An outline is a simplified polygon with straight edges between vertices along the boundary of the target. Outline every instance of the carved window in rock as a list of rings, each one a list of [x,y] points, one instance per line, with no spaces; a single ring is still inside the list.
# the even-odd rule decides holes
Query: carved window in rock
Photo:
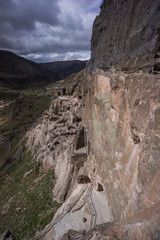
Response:
[[[88,135],[86,130],[85,127],[82,127],[78,133],[77,138],[75,142],[75,149],[74,153],[77,154],[88,155],[89,145]]]
[[[84,126],[80,131],[77,139],[76,150],[79,150],[81,148],[86,147],[87,141],[86,132],[84,128]]]
[[[66,93],[66,89],[63,89],[63,95],[67,94]]]

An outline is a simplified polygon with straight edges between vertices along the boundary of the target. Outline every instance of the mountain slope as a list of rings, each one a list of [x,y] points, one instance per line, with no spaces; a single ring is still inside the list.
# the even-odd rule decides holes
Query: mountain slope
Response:
[[[56,73],[60,81],[61,80],[66,78],[73,73],[77,73],[84,69],[87,61],[73,60],[71,61],[65,61],[53,62],[49,62],[40,64],[40,65],[45,67],[46,68],[50,71]]]
[[[33,85],[38,84],[42,84],[53,81],[57,78],[55,74],[50,72],[45,68],[42,66],[38,64],[21,57],[20,57],[13,53],[8,51],[1,50],[0,53],[0,85],[9,87],[14,88],[19,88]]]

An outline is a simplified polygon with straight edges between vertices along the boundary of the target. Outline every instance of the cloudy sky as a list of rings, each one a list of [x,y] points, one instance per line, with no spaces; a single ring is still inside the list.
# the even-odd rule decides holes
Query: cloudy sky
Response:
[[[8,50],[34,61],[39,62],[66,60],[77,59],[84,60],[90,58],[90,42],[92,29],[92,25],[96,15],[98,15],[100,10],[101,0],[0,0],[0,49]]]

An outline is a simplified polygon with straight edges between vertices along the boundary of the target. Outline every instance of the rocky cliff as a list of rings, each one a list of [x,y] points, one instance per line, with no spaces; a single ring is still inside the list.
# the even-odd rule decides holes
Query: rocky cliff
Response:
[[[160,239],[160,138],[160,128],[159,124],[160,114],[160,89],[159,58],[160,34],[159,30],[160,20],[160,1],[150,1],[146,0],[136,1],[116,1],[104,0],[100,14],[96,19],[93,27],[92,46],[92,57],[87,66],[86,73],[81,80],[80,96],[82,96],[82,122],[77,127],[73,141],[73,147],[71,152],[62,156],[59,164],[55,158],[55,168],[57,172],[57,186],[54,190],[55,197],[60,200],[66,200],[55,216],[52,222],[36,239],[90,239],[109,240],[121,239],[156,240]],[[49,122],[54,116],[49,115],[43,129],[50,125],[44,137],[47,141],[50,132],[56,134],[58,125],[51,126]],[[67,181],[71,175],[72,184]],[[64,186],[68,186],[64,196]],[[72,128],[71,122],[67,127]],[[34,134],[30,139],[35,139]],[[44,155],[42,161],[46,161]],[[56,135],[52,142],[55,142]],[[68,141],[68,136],[64,141]],[[47,158],[51,155],[47,154]]]
[[[92,55],[90,67],[94,67],[88,78],[88,84],[85,80],[84,95],[85,107],[83,117],[84,123],[88,123],[90,127],[92,143],[92,158],[91,162],[95,164],[96,174],[100,176],[103,183],[112,212],[113,219],[118,219],[130,216],[145,206],[149,206],[159,201],[160,197],[157,190],[159,180],[159,172],[160,164],[159,159],[160,153],[159,142],[160,92],[160,78],[157,71],[155,76],[153,68],[158,65],[160,58],[159,54],[160,38],[159,26],[160,22],[160,1],[151,2],[146,0],[138,1],[125,1],[119,0],[118,3],[114,1],[104,0],[100,14],[96,19],[93,27],[92,46]],[[125,70],[125,71],[118,71],[118,69]],[[126,71],[133,72],[129,74]]]
[[[153,236],[154,232],[158,233],[160,224],[159,220],[160,212],[157,207],[160,203],[159,187],[160,177],[160,133],[159,129],[160,109],[160,82],[159,67],[160,57],[159,53],[160,39],[159,25],[160,23],[160,1],[151,2],[146,0],[138,1],[114,1],[104,0],[100,14],[95,20],[93,28],[92,45],[92,57],[88,69],[88,77],[83,83],[83,96],[85,108],[83,114],[83,124],[88,127],[91,138],[91,150],[88,159],[88,173],[94,185],[100,183],[103,187],[107,199],[110,217],[113,221],[131,218],[139,212],[144,211],[142,218],[140,213],[139,218],[135,217],[137,222],[129,225],[119,227],[115,235],[120,239],[160,239]],[[106,238],[103,236],[88,238],[89,239],[110,239],[106,232]],[[152,224],[153,229],[149,228],[140,221],[146,219],[148,224]],[[138,223],[141,229],[146,229],[146,233],[142,234],[143,230],[137,228]],[[150,218],[144,215],[150,210]],[[154,221],[154,215],[151,214],[155,211],[156,212]],[[121,233],[123,227],[125,229],[122,235]],[[130,231],[131,227],[133,232],[133,237]],[[130,233],[127,237],[126,232]]]
[[[156,0],[151,1],[147,0],[119,0],[117,1],[105,0],[101,7],[101,13],[95,20],[93,28],[92,43],[92,68],[99,68],[104,70],[108,70],[112,65],[118,69],[133,72],[142,69],[146,71],[151,71],[152,67],[156,62],[157,58],[159,57],[160,35],[159,23],[160,15],[160,2]]]

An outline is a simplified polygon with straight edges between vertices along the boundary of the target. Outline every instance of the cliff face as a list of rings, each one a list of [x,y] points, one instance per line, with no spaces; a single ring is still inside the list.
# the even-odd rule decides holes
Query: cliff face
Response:
[[[146,0],[138,1],[114,1],[104,0],[100,14],[96,19],[93,26],[92,47],[92,57],[87,69],[88,76],[82,84],[83,98],[85,107],[83,113],[83,124],[88,127],[91,140],[91,150],[88,159],[88,174],[93,185],[99,184],[103,187],[108,204],[111,220],[120,220],[130,218],[143,210],[143,217],[139,214],[132,223],[123,222],[121,226],[116,226],[115,236],[119,238],[113,238],[115,227],[111,227],[112,237],[109,238],[110,233],[106,231],[104,235],[99,234],[99,229],[96,234],[84,239],[155,239],[154,233],[159,231],[160,222],[159,218],[160,212],[157,207],[160,203],[159,185],[160,181],[160,130],[159,126],[160,112],[160,81],[159,68],[160,56],[159,52],[160,42],[160,34],[159,30],[160,20],[160,1],[155,1],[151,2]],[[153,230],[147,226],[148,223],[153,226]],[[141,220],[147,219],[147,224]],[[146,229],[143,236],[142,229]],[[147,216],[147,211],[151,211]]]
[[[160,30],[159,26],[160,12],[160,1],[154,0],[153,1],[147,0],[121,0],[117,1],[105,0],[101,7],[101,11],[100,16],[96,17],[95,22],[93,27],[92,44],[92,68],[99,68],[105,70],[109,69],[111,66],[115,66],[118,69],[126,70],[134,72],[140,69],[151,71],[151,66],[155,64],[157,55],[156,53],[159,49],[160,45]]]
[[[92,57],[88,69],[92,70],[85,85],[84,90],[85,107],[84,114],[84,123],[89,124],[91,133],[92,145],[92,153],[91,162],[94,163],[96,171],[95,176],[98,175],[103,183],[114,219],[119,219],[133,214],[146,205],[148,206],[160,200],[160,195],[157,193],[159,188],[160,164],[159,160],[160,152],[159,134],[160,100],[159,96],[160,90],[160,79],[159,75],[144,73],[144,70],[151,70],[153,65],[157,66],[160,59],[158,50],[160,45],[160,34],[159,30],[160,18],[160,1],[155,1],[151,2],[146,0],[138,1],[116,1],[104,0],[100,14],[95,20],[93,28],[92,45]],[[123,69],[133,73],[127,74],[126,72],[118,71]]]
[[[84,124],[89,125],[91,137],[91,144],[92,150],[88,161],[88,168],[90,176],[95,184],[100,181],[106,193],[113,219],[120,219],[133,215],[143,207],[152,205],[160,200],[159,189],[160,164],[159,160],[160,152],[159,130],[160,102],[159,93],[160,91],[159,76],[152,76],[148,74],[138,74],[136,73],[128,75],[121,72],[119,73],[109,74],[99,71],[95,72],[88,79],[88,85],[85,90],[87,93],[85,97],[85,108],[83,116]]]
[[[112,240],[119,239],[126,240],[130,239],[147,240],[159,239],[160,227],[160,130],[159,122],[160,116],[160,84],[159,65],[160,55],[159,51],[160,43],[160,34],[159,30],[160,20],[160,1],[152,1],[146,0],[136,1],[122,0],[116,1],[104,0],[100,14],[96,19],[93,27],[92,48],[92,55],[91,60],[81,81],[81,92],[77,95],[82,96],[83,111],[82,116],[82,123],[73,140],[75,142],[73,154],[67,154],[67,162],[62,155],[60,162],[55,159],[57,173],[58,177],[57,186],[54,191],[61,201],[65,199],[63,195],[64,191],[63,185],[68,187],[66,200],[55,216],[52,222],[44,231],[42,239],[86,239],[108,239]],[[71,176],[74,187],[67,182],[66,174]],[[89,232],[84,238],[84,229]],[[77,166],[68,171],[72,165]],[[78,172],[74,171],[78,165]],[[75,230],[67,233],[69,229]],[[113,222],[103,225],[107,222]]]

